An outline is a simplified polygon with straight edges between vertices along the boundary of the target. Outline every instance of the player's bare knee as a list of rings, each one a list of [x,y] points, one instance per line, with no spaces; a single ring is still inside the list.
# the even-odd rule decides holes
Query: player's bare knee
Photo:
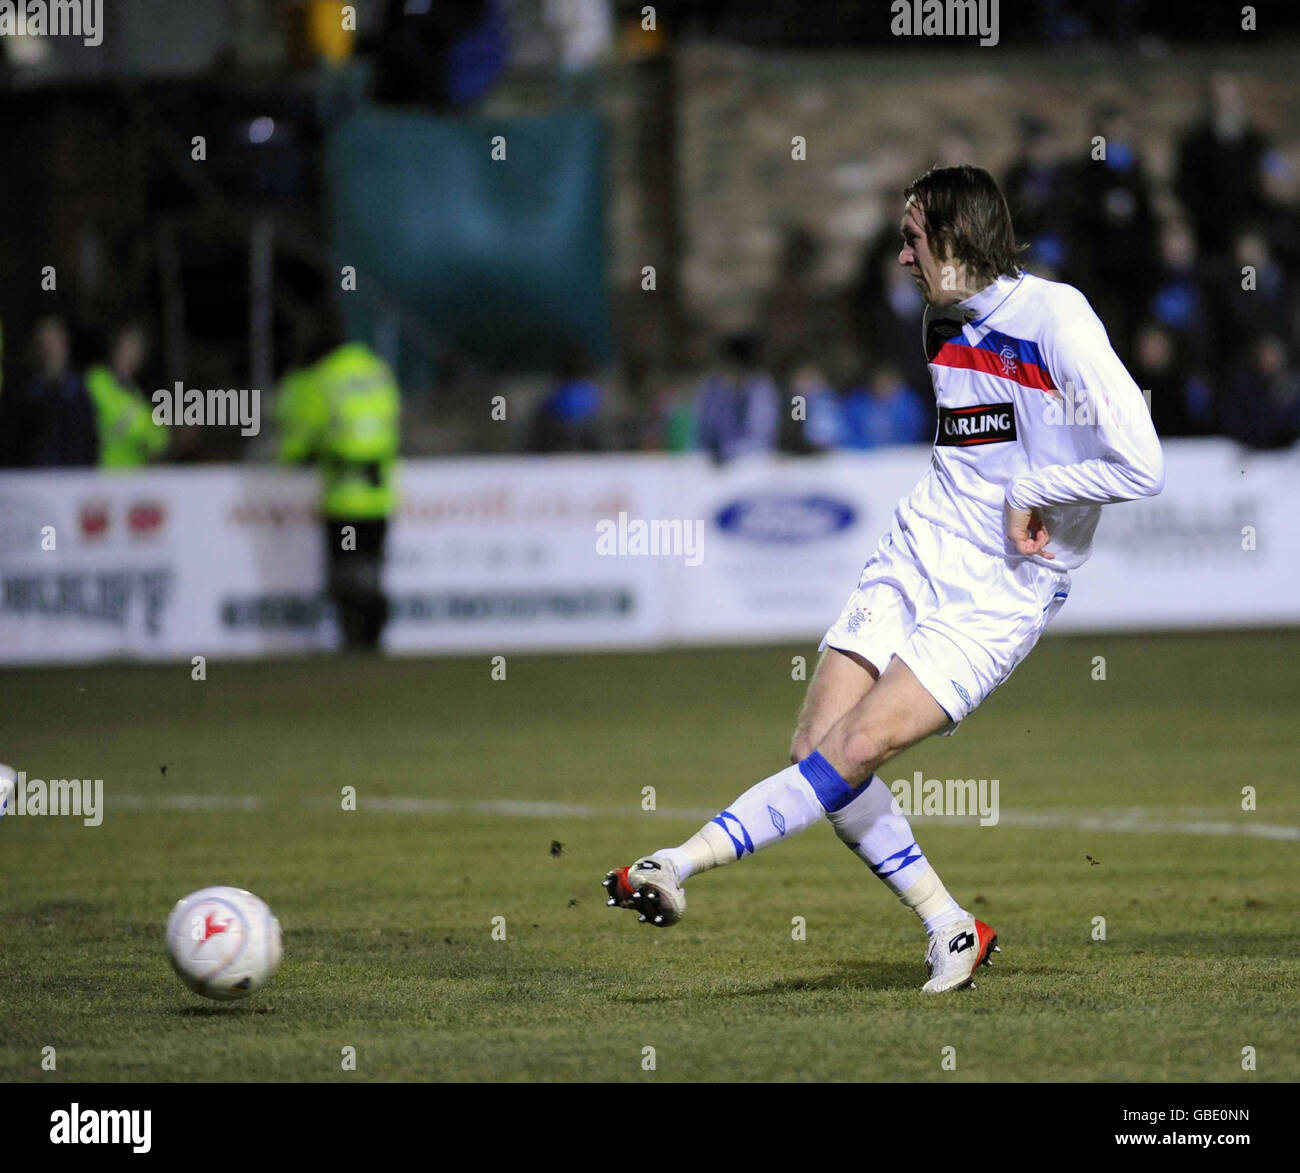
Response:
[[[844,736],[840,755],[847,760],[854,775],[870,773],[878,765],[890,756],[891,748],[887,737],[883,736],[880,730],[872,728],[850,730]]]
[[[791,764],[797,764],[809,756],[817,748],[808,729],[801,727],[795,731],[791,746],[790,755]]]

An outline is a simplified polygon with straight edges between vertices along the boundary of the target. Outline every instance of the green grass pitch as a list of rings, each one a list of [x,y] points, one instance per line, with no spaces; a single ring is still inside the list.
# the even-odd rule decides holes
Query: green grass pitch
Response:
[[[192,681],[189,665],[12,670],[4,674],[0,757],[35,777],[103,777],[107,812],[102,827],[38,817],[0,819],[0,1080],[608,1080],[997,1080],[1276,1081],[1300,1079],[1296,913],[1300,812],[1295,730],[1300,703],[1294,633],[1048,638],[954,738],[927,741],[885,767],[884,777],[998,777],[1003,824],[988,828],[914,819],[918,839],[956,897],[999,931],[1004,952],[971,990],[933,999],[920,994],[924,939],[916,922],[824,826],[691,883],[687,920],[663,932],[603,906],[605,869],[687,836],[702,818],[783,764],[803,682],[791,678],[796,647],[578,656],[510,656],[501,681],[486,656],[437,660],[308,659],[266,663],[209,663],[205,682]],[[189,994],[172,975],[161,944],[164,919],[181,894],[215,882],[246,886],[269,900],[285,928],[285,962],[273,984],[248,1002],[219,1006]],[[356,786],[360,810],[341,810],[343,787]],[[1242,787],[1255,787],[1258,810],[1242,811]],[[644,786],[654,786],[658,811],[642,811]],[[344,1047],[356,1048],[356,1071],[342,1069]],[[1093,940],[1094,917],[1105,917],[1106,940]],[[422,799],[407,811],[376,800]]]

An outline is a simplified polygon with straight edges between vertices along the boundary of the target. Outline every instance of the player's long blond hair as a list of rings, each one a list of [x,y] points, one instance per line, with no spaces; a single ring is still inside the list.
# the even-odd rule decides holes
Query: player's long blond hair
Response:
[[[969,164],[931,168],[905,188],[905,197],[920,206],[931,251],[938,257],[958,261],[979,284],[986,284],[1001,275],[1016,276],[1019,270],[1016,258],[1018,252],[1011,215],[1004,196],[988,171]]]

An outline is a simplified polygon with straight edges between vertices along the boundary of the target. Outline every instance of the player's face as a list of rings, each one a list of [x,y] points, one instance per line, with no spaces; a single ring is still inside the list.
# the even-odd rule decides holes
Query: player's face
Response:
[[[933,305],[942,305],[961,299],[960,281],[950,280],[947,284],[958,288],[944,288],[943,271],[945,266],[955,264],[949,258],[936,256],[930,248],[920,207],[913,198],[907,204],[900,228],[904,243],[898,258],[899,262],[911,275],[925,301]]]

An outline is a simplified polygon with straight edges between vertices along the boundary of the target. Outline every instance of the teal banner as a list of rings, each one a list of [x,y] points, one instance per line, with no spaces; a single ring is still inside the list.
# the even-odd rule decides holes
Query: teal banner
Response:
[[[355,266],[357,293],[341,296],[347,327],[384,349],[394,335],[394,300],[402,305],[401,367],[420,366],[454,353],[515,370],[550,369],[582,352],[598,363],[609,358],[612,348],[605,279],[603,185],[605,136],[598,116],[585,110],[518,119],[444,119],[415,112],[370,108],[339,125],[327,143],[325,162],[334,255],[339,265]],[[422,332],[431,345],[411,345],[411,330]],[[390,303],[372,296],[381,288]]]

